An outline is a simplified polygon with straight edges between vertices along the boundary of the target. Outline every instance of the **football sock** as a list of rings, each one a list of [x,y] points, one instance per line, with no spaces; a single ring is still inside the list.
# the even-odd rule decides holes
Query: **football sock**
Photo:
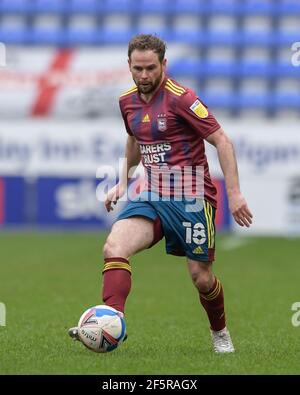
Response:
[[[104,303],[109,306],[115,308],[115,309],[124,313],[125,305],[126,300],[131,288],[131,267],[129,263],[126,259],[119,257],[114,257],[112,258],[108,258],[104,260],[103,278],[102,297]]]
[[[211,289],[207,292],[199,292],[200,297],[200,301],[206,312],[208,316],[212,330],[217,331],[224,329],[226,325],[225,319],[224,302],[224,298],[223,289],[221,284],[219,280],[215,277],[214,283]]]

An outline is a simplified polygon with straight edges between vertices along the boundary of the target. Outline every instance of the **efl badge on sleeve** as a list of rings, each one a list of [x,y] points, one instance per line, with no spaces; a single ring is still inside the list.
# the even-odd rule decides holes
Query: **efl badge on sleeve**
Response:
[[[166,114],[159,114],[157,120],[157,126],[159,131],[163,132],[167,130],[167,121]]]
[[[206,107],[197,99],[190,107],[191,110],[200,118],[206,118],[208,115],[208,111]]]

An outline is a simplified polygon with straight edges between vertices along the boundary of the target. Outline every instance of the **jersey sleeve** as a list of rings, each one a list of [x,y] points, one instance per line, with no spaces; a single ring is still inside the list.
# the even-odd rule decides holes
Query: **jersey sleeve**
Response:
[[[124,123],[127,133],[131,136],[133,136],[133,134],[129,126],[125,112],[121,101],[120,99],[119,104],[120,110]]]
[[[204,103],[198,98],[194,92],[189,90],[179,98],[177,109],[179,116],[197,132],[204,139],[217,130],[221,127],[217,120]]]

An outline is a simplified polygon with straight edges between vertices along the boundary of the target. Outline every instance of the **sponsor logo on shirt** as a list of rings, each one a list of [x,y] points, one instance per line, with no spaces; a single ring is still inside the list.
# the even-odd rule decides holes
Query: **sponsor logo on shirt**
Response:
[[[165,157],[166,153],[167,152],[171,150],[171,144],[169,143],[163,143],[159,144],[140,144],[140,150],[141,152],[144,165],[148,165],[162,163],[165,161]]]
[[[199,99],[197,99],[190,107],[191,110],[200,118],[206,118],[208,115],[208,111],[205,106],[201,103]]]

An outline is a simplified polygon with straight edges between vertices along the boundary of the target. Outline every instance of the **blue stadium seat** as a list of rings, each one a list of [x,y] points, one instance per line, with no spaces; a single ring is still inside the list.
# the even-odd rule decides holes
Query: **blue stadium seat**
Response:
[[[5,28],[7,29],[2,28],[1,30],[0,28],[0,42],[2,42],[6,44],[26,44],[28,40],[28,34],[27,29],[23,28],[17,29],[13,29]]]
[[[220,14],[224,15],[228,14],[237,16],[242,15],[263,15],[267,16],[300,15],[300,2],[297,0],[283,0],[276,2],[271,2],[267,0],[246,0],[242,2],[238,0],[212,0],[208,1],[202,0],[142,0],[138,1],[134,0],[0,0],[0,12],[11,13],[59,13],[63,14],[67,12],[72,13],[93,13],[101,15],[106,14],[128,12],[132,14],[155,14],[164,15],[175,14],[179,15],[187,13],[195,15],[203,15],[212,16]]]
[[[0,3],[0,14],[5,13],[15,13],[19,14],[20,13],[24,13],[28,12],[31,8],[31,4],[26,0],[1,0]]]
[[[173,12],[178,14],[182,13],[205,14],[205,15],[228,14],[239,16],[240,15],[263,15],[270,16],[275,15],[279,16],[283,14],[300,14],[300,5],[299,1],[292,0],[288,0],[281,2],[273,3],[267,0],[249,0],[245,2],[242,2],[238,0],[212,0],[208,1],[188,0],[178,0],[172,4]]]
[[[277,5],[277,12],[278,16],[289,15],[299,15],[300,13],[300,4],[299,0],[281,0]]]
[[[43,13],[41,14],[50,13],[62,13],[66,12],[67,8],[66,5],[67,3],[63,0],[35,0],[33,4],[33,9],[35,13]]]
[[[282,85],[283,93],[276,90],[276,82],[284,79],[299,81],[299,67],[292,67],[289,59],[281,61],[281,52],[290,49],[292,43],[300,41],[296,18],[300,16],[300,0],[138,0],[0,0],[0,14],[5,17],[0,19],[0,41],[9,44],[68,46],[126,44],[135,33],[155,33],[169,43],[182,43],[190,45],[194,50],[193,57],[172,62],[168,71],[174,77],[193,78],[203,81],[204,93],[200,95],[211,106],[231,109],[258,108],[270,110],[285,108],[300,109],[300,93],[283,92],[287,84]],[[249,93],[249,77],[266,82],[258,94]],[[225,79],[226,92],[215,95],[212,91],[216,78]],[[214,60],[214,52],[219,47],[233,54],[221,61]],[[250,59],[256,59],[251,51],[252,47],[259,50],[258,60],[249,60],[245,49],[250,49]],[[233,20],[232,28],[223,30],[218,25],[224,21]],[[187,15],[194,16],[191,24],[185,24]],[[21,19],[24,14],[24,23],[16,23],[16,19]],[[278,28],[272,28],[272,23],[279,21]],[[125,24],[120,23],[123,16],[127,17]],[[154,18],[154,25],[148,22]],[[159,16],[159,24],[154,16]],[[51,18],[58,23],[52,24]],[[233,82],[237,82],[238,90]],[[291,26],[290,19],[294,21]],[[267,90],[272,86],[272,91]],[[205,86],[205,78],[208,82]]]
[[[6,28],[8,29],[0,29],[0,41],[6,44],[13,44],[36,45],[56,45],[63,46],[68,44],[66,31],[62,31],[57,29],[44,29],[38,28],[32,29],[26,28],[12,29]]]
[[[166,15],[170,13],[172,13],[173,4],[168,0],[139,0],[139,2],[137,2],[135,6],[136,10],[137,11],[142,14],[157,14],[162,15],[162,14]]]
[[[80,45],[93,45],[96,43],[97,35],[96,31],[92,30],[93,29],[88,30],[82,29],[70,28],[65,33],[67,43],[71,46]]]
[[[88,14],[93,13],[100,13],[104,11],[105,10],[104,3],[103,1],[95,0],[84,0],[86,1],[80,0],[69,0],[67,4],[68,10],[68,12],[75,13],[83,14],[88,13]]]
[[[136,13],[137,8],[138,6],[138,2],[133,0],[104,0],[104,2],[103,6],[105,11],[104,12],[108,14],[111,13],[117,13],[128,12],[132,14]]]
[[[299,70],[291,65],[289,62],[262,62],[264,61],[256,62],[243,61],[235,62],[206,62],[199,60],[193,60],[185,59],[174,63],[168,68],[169,73],[174,76],[184,76],[191,77],[195,76],[199,78],[204,77],[204,78],[215,77],[225,77],[232,78],[236,77],[240,78],[259,77],[266,79],[284,77],[291,77],[291,78],[299,76]]]
[[[134,33],[134,32],[127,29],[125,30],[121,30],[113,31],[109,29],[94,29],[92,30],[74,29],[71,28],[66,32],[68,45],[89,44],[95,45],[122,44],[127,44],[130,39]]]
[[[155,32],[157,34],[167,41],[172,42],[178,42],[185,43],[207,47],[220,45],[221,46],[260,46],[264,47],[277,46],[290,46],[291,43],[299,41],[299,36],[297,33],[281,32],[261,32],[257,33],[253,32],[234,32],[200,31],[170,30],[166,28],[157,28]],[[107,37],[103,40],[112,44],[120,44],[125,42],[125,37],[131,37],[131,35],[139,32],[132,30],[127,31],[111,30],[108,29],[103,34]],[[16,37],[17,43],[19,43],[18,30],[14,36],[12,28],[9,34],[10,39],[10,43],[14,43],[14,37]],[[55,37],[53,44],[56,44],[56,38],[60,33],[53,32],[49,37],[48,43],[51,44],[50,37]],[[93,28],[91,31],[86,33],[86,37],[91,37],[91,44],[94,44],[93,33]],[[43,35],[41,38],[41,44],[45,40]],[[147,28],[142,31],[148,33]],[[3,30],[0,24],[0,33]],[[35,42],[39,40],[38,36],[35,40]],[[87,45],[88,41],[84,40]],[[74,45],[76,45],[76,41],[74,41]],[[26,36],[26,31],[23,32]]]
[[[242,31],[230,32],[204,31],[206,32],[196,31],[184,31],[175,31],[170,35],[170,40],[175,41],[189,43],[194,45],[209,46],[218,45],[227,46],[225,45],[234,46],[266,46],[264,47],[289,45],[294,42],[299,41],[299,35],[294,33],[284,32],[248,32]]]
[[[300,103],[300,94],[279,93],[255,94],[234,93],[222,94],[213,94],[200,92],[199,95],[204,102],[210,106],[216,108],[222,108],[231,110],[234,109],[246,109],[250,108],[257,109],[277,110],[284,109],[299,109]]]
[[[274,97],[274,107],[276,107],[276,109],[287,108],[291,108],[298,109],[299,111],[300,105],[300,93],[295,93],[295,94],[280,92],[282,93],[277,93]]]

